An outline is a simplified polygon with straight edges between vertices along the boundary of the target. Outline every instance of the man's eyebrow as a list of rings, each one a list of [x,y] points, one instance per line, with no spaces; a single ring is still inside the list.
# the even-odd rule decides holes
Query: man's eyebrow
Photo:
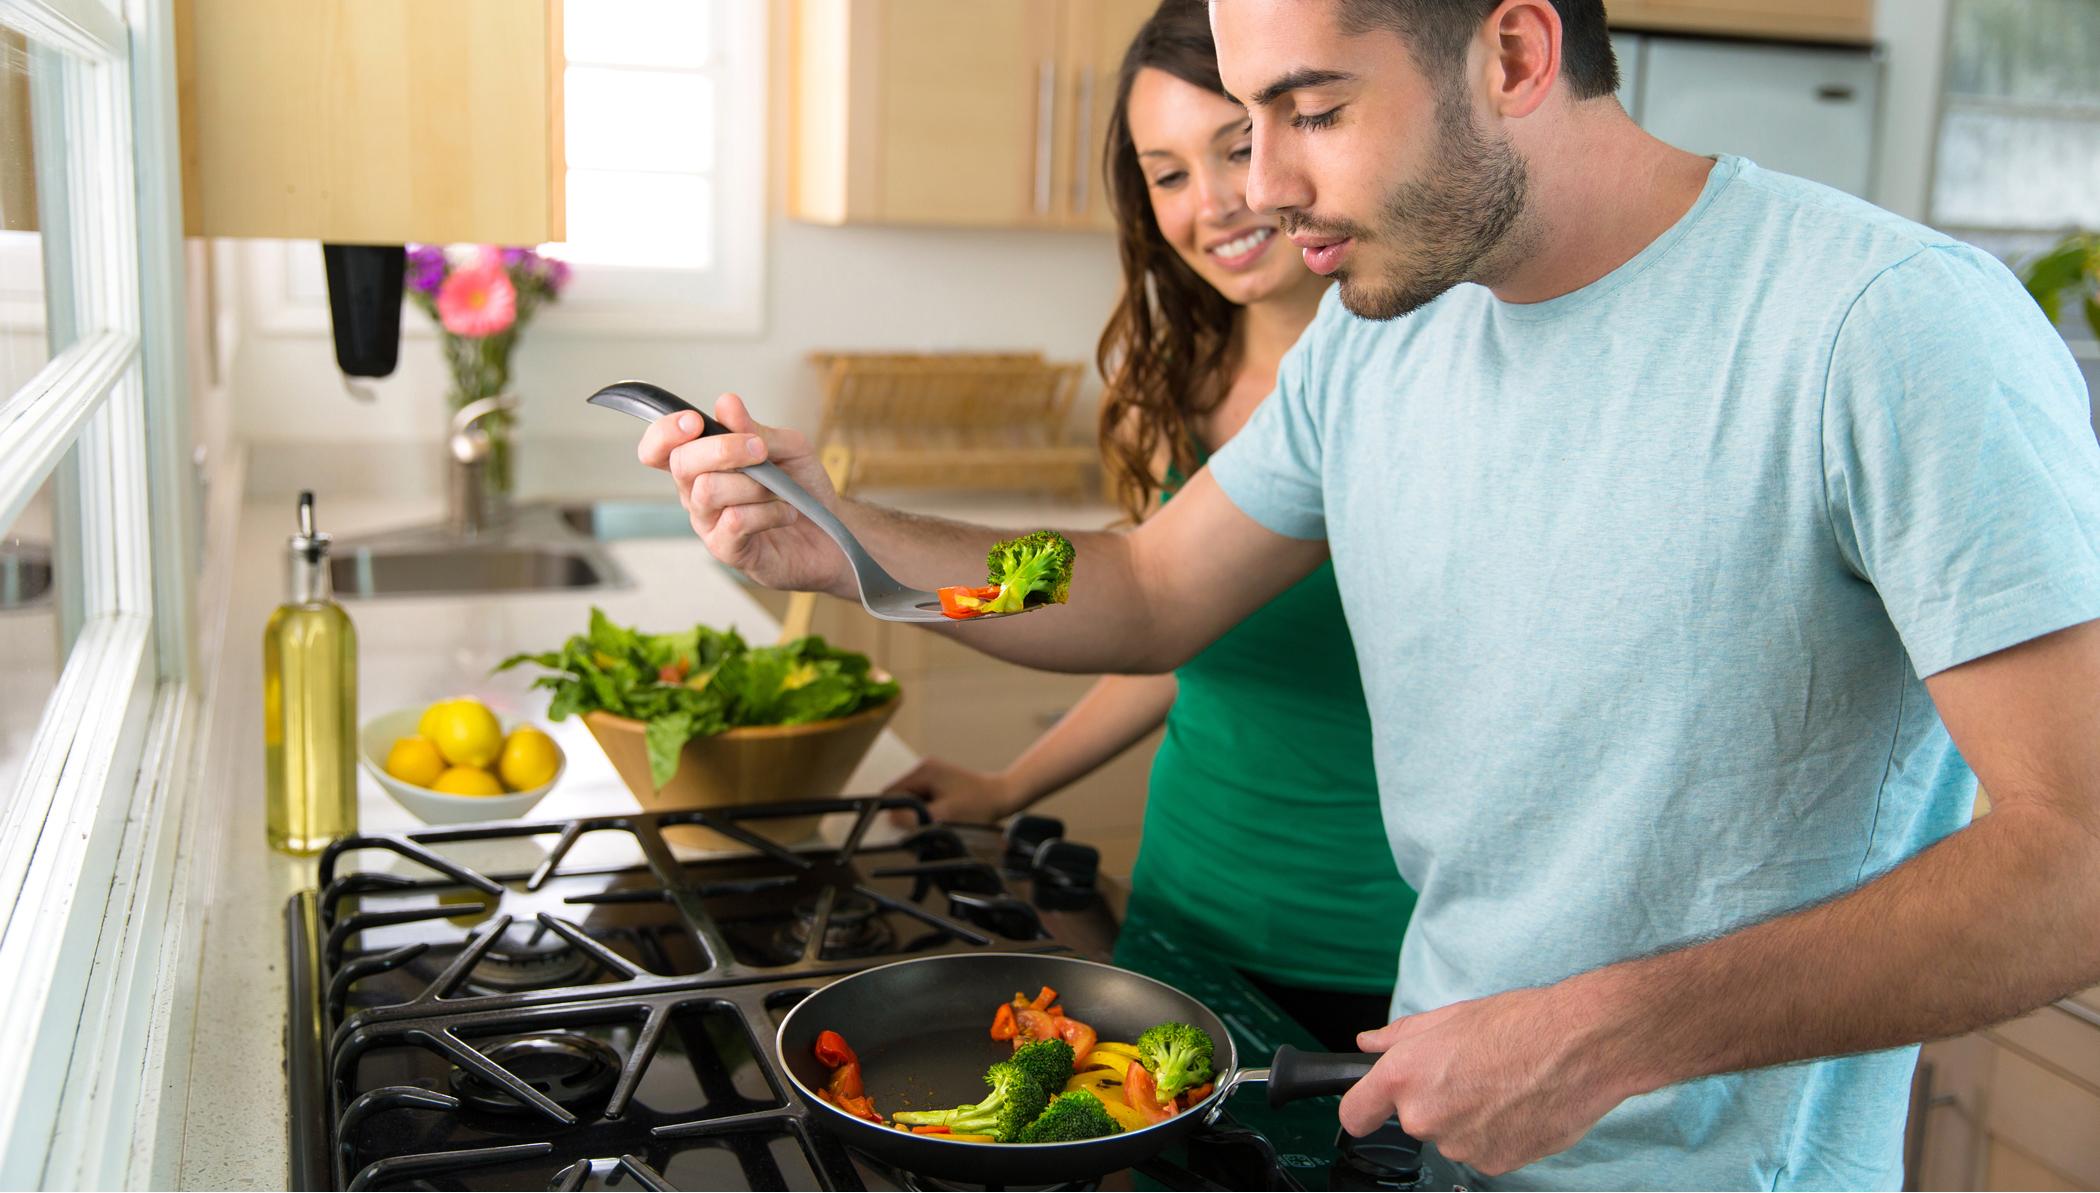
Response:
[[[1322,86],[1338,82],[1352,81],[1356,76],[1343,71],[1303,68],[1286,74],[1254,94],[1248,106],[1264,107],[1291,91]]]

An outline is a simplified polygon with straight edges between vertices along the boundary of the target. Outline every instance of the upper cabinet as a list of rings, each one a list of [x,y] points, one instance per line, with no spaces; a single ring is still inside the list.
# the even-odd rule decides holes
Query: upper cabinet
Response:
[[[1152,0],[1054,0],[959,4],[952,0],[796,0],[791,26],[792,124],[789,213],[796,218],[826,224],[886,223],[989,227],[1106,228],[1110,225],[1100,168],[1102,139],[1124,49],[1153,8]]]
[[[483,242],[526,245],[563,239],[562,52],[560,0],[176,0],[186,232],[201,236],[313,238],[336,243]]]
[[[1858,44],[1866,44],[1873,39],[1873,0],[1605,0],[1609,23],[1618,29]]]

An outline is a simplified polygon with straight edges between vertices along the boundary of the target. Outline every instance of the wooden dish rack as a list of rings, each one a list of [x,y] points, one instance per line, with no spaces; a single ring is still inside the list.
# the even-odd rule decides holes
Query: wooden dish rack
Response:
[[[1040,353],[958,353],[918,354],[819,352],[810,357],[824,376],[819,442],[845,473],[843,488],[896,487],[984,490],[1042,490],[1079,498],[1098,490],[1099,460],[1097,444],[1067,423],[1082,378],[1082,364],[1046,361]]]

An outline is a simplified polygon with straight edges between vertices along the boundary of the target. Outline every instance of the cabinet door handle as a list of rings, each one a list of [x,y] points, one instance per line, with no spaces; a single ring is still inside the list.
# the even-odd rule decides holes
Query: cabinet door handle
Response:
[[[1052,162],[1054,149],[1055,89],[1056,64],[1054,59],[1044,59],[1039,65],[1034,191],[1034,209],[1038,215],[1048,215],[1051,206]]]
[[[1836,84],[1825,84],[1817,87],[1815,94],[1818,101],[1833,102],[1847,102],[1856,98],[1856,90],[1852,85]]]
[[[1093,99],[1094,73],[1091,65],[1080,69],[1077,90],[1072,162],[1073,178],[1072,206],[1075,217],[1084,215],[1087,207],[1090,170],[1087,151],[1091,136],[1091,112]]]

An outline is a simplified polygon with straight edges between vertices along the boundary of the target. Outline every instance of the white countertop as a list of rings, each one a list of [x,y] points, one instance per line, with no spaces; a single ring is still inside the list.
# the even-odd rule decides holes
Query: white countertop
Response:
[[[284,906],[297,890],[314,885],[315,859],[279,856],[264,845],[260,641],[265,618],[281,597],[285,539],[292,528],[289,500],[249,501],[241,517],[233,601],[215,695],[215,730],[205,761],[206,782],[220,787],[215,860],[208,879],[197,1016],[178,1186],[187,1189],[282,1189],[288,1173],[287,1095],[283,1041],[287,1005]],[[347,601],[359,638],[361,719],[455,694],[473,694],[502,715],[544,720],[545,695],[529,690],[531,668],[491,677],[489,668],[516,651],[552,649],[583,628],[592,603],[619,622],[666,630],[699,622],[736,627],[750,642],[772,642],[778,625],[692,538],[606,543],[635,586],[575,593]],[[568,773],[528,819],[553,820],[636,811],[638,806],[577,718],[546,726],[567,755]],[[324,503],[318,508],[323,529],[342,537],[425,521],[428,504],[365,500]],[[915,756],[895,735],[885,731],[849,783],[849,790],[874,790],[912,765]],[[359,827],[365,831],[409,831],[424,827],[360,772]]]

